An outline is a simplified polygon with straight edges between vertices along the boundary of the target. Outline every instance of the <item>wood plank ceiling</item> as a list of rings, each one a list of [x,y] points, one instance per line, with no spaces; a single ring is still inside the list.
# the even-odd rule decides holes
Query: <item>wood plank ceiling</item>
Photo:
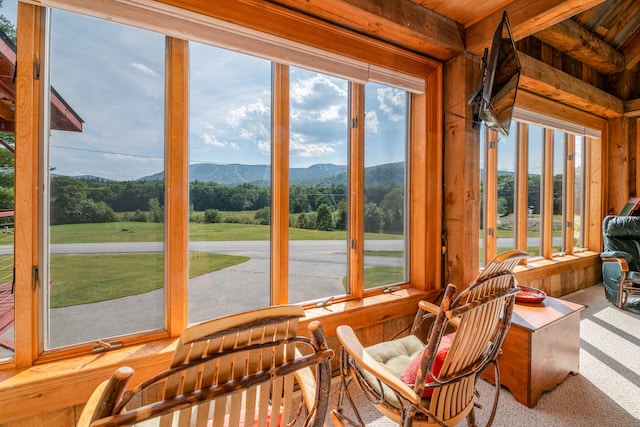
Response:
[[[640,60],[640,0],[393,0],[272,0],[272,2],[402,46],[410,50],[444,61],[464,52],[480,55],[490,44],[493,33],[501,18],[503,11],[507,12],[515,40],[530,45],[543,44],[593,70],[581,72],[572,76],[618,99],[620,106],[607,107],[604,116],[617,116],[623,112],[622,104],[628,97],[640,98],[640,86],[635,82]],[[618,88],[608,87],[610,81]]]

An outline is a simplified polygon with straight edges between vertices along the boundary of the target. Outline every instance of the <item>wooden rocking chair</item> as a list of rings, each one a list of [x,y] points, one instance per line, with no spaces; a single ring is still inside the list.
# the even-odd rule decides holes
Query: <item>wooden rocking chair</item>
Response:
[[[310,339],[297,335],[298,320],[305,315],[301,307],[295,306],[277,306],[243,313],[197,324],[185,330],[180,339],[170,368],[145,381],[130,391],[123,393],[133,373],[132,369],[124,367],[119,369],[94,392],[81,415],[78,426],[113,426],[132,425],[157,417],[160,426],[234,426],[252,425],[266,426],[285,425],[299,416],[304,417],[302,425],[318,427],[323,425],[327,414],[331,373],[330,360],[334,352],[328,348],[319,322],[315,321],[309,325]]]
[[[384,415],[402,426],[455,426],[466,418],[469,425],[475,425],[474,405],[476,379],[493,362],[498,385],[499,373],[496,358],[510,324],[516,294],[519,290],[512,270],[527,253],[519,251],[509,251],[493,259],[470,285],[454,298],[456,287],[450,284],[446,287],[440,307],[421,300],[410,335],[364,348],[351,327],[343,325],[337,328],[337,335],[341,344],[341,389],[337,408],[329,415],[336,426],[347,424],[365,426],[353,400],[348,387],[354,381],[373,405]],[[433,321],[426,345],[417,336],[423,321],[430,317]],[[500,387],[496,387],[495,397],[488,424],[492,423],[496,411]],[[349,402],[356,419],[349,419],[344,412],[344,398]]]

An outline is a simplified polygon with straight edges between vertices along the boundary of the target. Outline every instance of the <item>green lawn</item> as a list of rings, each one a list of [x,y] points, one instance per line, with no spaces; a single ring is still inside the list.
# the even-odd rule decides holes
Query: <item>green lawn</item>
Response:
[[[107,300],[144,293],[161,288],[163,284],[163,255],[159,253],[130,254],[51,255],[51,307],[55,308]],[[164,224],[143,222],[119,222],[113,223],[59,225],[51,227],[51,244],[69,244],[123,242],[158,242],[163,240]],[[269,240],[271,228],[267,225],[224,223],[209,224],[190,223],[189,237],[190,241],[242,241]],[[189,278],[244,262],[249,258],[206,253],[190,253]],[[380,267],[367,269],[365,273],[365,288],[403,281],[402,269]],[[292,240],[346,240],[346,231],[324,231],[290,228],[288,237]],[[379,233],[365,233],[365,239],[387,240],[398,239],[403,236]],[[367,251],[367,255],[402,257],[403,251]]]
[[[51,281],[50,286],[51,294],[50,305],[54,308],[107,300],[144,293],[162,288],[164,276],[163,269],[163,254],[136,254],[65,255],[51,255]],[[194,277],[247,261],[248,257],[191,252],[189,263],[189,278]]]
[[[164,224],[143,222],[119,222],[115,223],[83,224],[60,225],[51,227],[51,244],[74,243],[130,242],[151,242],[163,240]],[[270,227],[266,225],[223,223],[207,224],[189,223],[189,240],[194,241],[245,241],[268,240],[270,236]],[[346,240],[346,231],[325,231],[289,228],[290,240]],[[365,233],[365,239],[386,240],[399,239],[403,237],[398,235],[379,233]]]

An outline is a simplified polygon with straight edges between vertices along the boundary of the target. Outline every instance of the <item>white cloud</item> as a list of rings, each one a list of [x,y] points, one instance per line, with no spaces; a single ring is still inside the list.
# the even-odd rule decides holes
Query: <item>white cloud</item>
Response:
[[[406,112],[406,92],[402,90],[389,87],[377,89],[377,96],[380,106],[380,110],[386,114],[390,120],[395,121],[404,120]]]
[[[134,62],[130,64],[131,67],[137,70],[142,72],[144,74],[152,77],[156,77],[158,75],[155,71],[148,67],[143,64]]]
[[[233,142],[221,141],[213,134],[208,133],[204,133],[200,136],[205,144],[214,146],[222,148],[226,148],[239,149],[238,144]]]
[[[370,111],[365,113],[365,128],[367,132],[375,134],[378,133],[378,128],[379,122],[376,111]]]
[[[253,120],[260,117],[270,116],[270,107],[266,106],[260,98],[257,102],[247,105],[243,105],[236,109],[231,111],[230,115],[227,117],[227,121],[232,127],[237,127],[249,120]]]
[[[292,156],[309,157],[318,157],[330,155],[335,151],[331,143],[310,143],[305,141],[305,136],[301,134],[292,134],[290,142],[290,152]]]

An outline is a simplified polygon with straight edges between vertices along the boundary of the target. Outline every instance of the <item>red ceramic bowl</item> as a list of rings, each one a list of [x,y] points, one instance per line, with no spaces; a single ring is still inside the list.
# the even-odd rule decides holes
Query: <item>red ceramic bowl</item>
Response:
[[[546,296],[546,293],[538,289],[526,286],[520,286],[521,290],[516,296],[516,301],[524,303],[537,303],[543,301]]]

